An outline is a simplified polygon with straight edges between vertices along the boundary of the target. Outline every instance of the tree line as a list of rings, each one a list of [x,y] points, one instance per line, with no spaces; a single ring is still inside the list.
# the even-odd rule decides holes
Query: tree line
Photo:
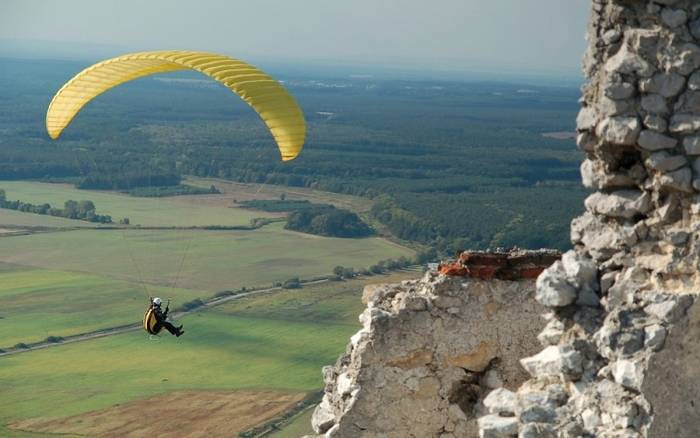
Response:
[[[71,200],[65,201],[63,209],[53,207],[48,203],[38,204],[34,204],[17,200],[7,200],[5,190],[0,189],[0,208],[10,209],[23,212],[60,217],[98,223],[112,223],[112,217],[109,215],[96,214],[96,208],[93,202],[89,200],[83,200],[79,201]]]

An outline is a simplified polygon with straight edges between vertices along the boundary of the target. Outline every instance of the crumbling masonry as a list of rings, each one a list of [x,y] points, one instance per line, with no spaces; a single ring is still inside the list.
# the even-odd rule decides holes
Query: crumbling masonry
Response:
[[[539,275],[531,303],[527,279],[489,279],[445,276],[466,273],[459,266],[443,267],[443,273],[429,273],[421,280],[385,288],[368,298],[364,329],[353,338],[347,352],[334,367],[325,369],[326,395],[314,417],[315,430],[329,437],[437,437],[476,436],[473,419],[478,417],[478,433],[484,437],[700,437],[700,306],[695,305],[700,283],[700,0],[594,0],[583,69],[589,82],[583,87],[582,108],[577,119],[578,145],[586,154],[581,169],[583,184],[595,191],[585,200],[585,213],[571,222],[572,249]],[[539,304],[544,311],[544,327],[529,316]],[[450,361],[461,351],[482,362]],[[488,301],[497,303],[499,315],[489,314]]]

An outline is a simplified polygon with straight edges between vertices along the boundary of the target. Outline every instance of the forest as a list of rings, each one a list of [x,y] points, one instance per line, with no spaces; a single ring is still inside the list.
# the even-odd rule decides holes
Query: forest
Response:
[[[372,215],[397,237],[450,253],[460,249],[514,246],[568,248],[568,223],[580,210],[586,191],[580,186],[578,168],[581,156],[573,141],[542,137],[546,132],[573,131],[579,93],[578,88],[498,82],[403,80],[353,76],[319,77],[313,73],[270,71],[284,82],[304,110],[308,126],[307,143],[299,159],[282,163],[266,128],[250,108],[215,83],[197,75],[180,73],[141,79],[109,91],[89,105],[56,142],[49,140],[42,122],[48,101],[59,86],[86,64],[73,61],[1,60],[0,80],[9,85],[0,89],[0,179],[29,179],[70,182],[81,188],[131,190],[142,188],[143,193],[169,193],[153,187],[177,187],[185,175],[216,177],[242,182],[312,188],[373,198]],[[300,212],[297,223],[305,222]]]

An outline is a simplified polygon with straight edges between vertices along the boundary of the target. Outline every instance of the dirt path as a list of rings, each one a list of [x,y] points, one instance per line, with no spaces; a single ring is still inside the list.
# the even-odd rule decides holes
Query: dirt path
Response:
[[[125,333],[142,329],[142,322],[102,329],[90,332],[63,337],[62,341],[56,342],[41,342],[32,344],[28,344],[28,348],[13,348],[0,352],[0,357],[18,354],[31,351],[69,344],[109,336]],[[233,295],[214,298],[205,302],[203,306],[187,311],[179,312],[175,312],[171,315],[173,319],[177,319],[183,316],[217,306],[226,302],[251,296],[275,291],[284,289],[281,286],[252,290]],[[326,279],[304,282],[303,285],[311,285],[324,283],[331,280]]]

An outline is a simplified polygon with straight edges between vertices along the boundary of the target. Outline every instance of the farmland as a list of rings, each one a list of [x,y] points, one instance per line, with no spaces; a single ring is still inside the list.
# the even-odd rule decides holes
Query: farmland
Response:
[[[81,415],[86,424],[103,409],[178,391],[260,391],[302,395],[321,387],[320,367],[334,361],[352,333],[358,329],[357,315],[363,307],[359,299],[362,285],[368,282],[392,282],[420,275],[409,271],[357,280],[327,283],[236,300],[210,310],[189,315],[181,320],[188,333],[182,338],[163,337],[151,342],[143,333],[131,333],[0,358],[0,423],[42,432],[80,433],[80,429],[72,429],[67,426],[79,424],[66,417]],[[261,411],[257,422],[266,421]],[[292,427],[304,426],[294,421]]]
[[[8,199],[40,204],[45,202],[61,208],[66,200],[78,200],[89,199],[95,203],[98,213],[110,215],[116,220],[126,217],[130,219],[131,224],[149,226],[169,226],[173,227],[218,225],[227,226],[235,226],[248,225],[251,219],[267,215],[263,213],[220,206],[199,205],[193,202],[185,202],[176,198],[140,198],[118,193],[86,190],[79,190],[67,184],[51,184],[23,181],[1,181],[0,188],[6,191]]]

